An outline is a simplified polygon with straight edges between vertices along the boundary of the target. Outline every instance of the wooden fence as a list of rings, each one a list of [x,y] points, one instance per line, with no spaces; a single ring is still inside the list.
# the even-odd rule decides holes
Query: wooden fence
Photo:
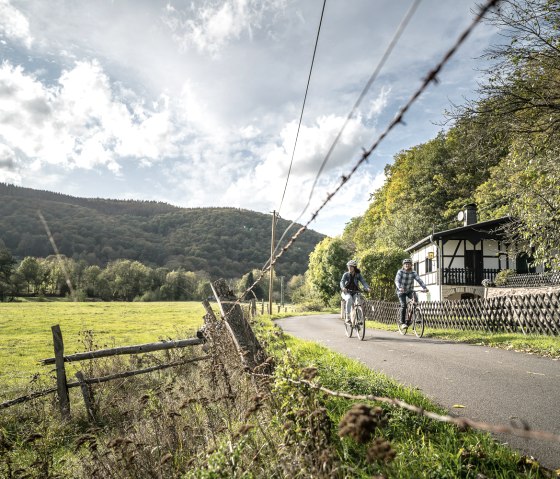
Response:
[[[234,297],[223,279],[211,284],[223,321],[218,321],[208,301],[203,302],[206,312],[204,319],[204,327],[198,331],[196,338],[185,339],[111,348],[68,355],[64,355],[64,345],[62,333],[59,325],[52,326],[54,357],[40,360],[43,365],[56,365],[56,387],[35,391],[14,399],[0,403],[0,410],[51,394],[56,393],[61,416],[65,418],[70,418],[70,400],[69,389],[80,386],[89,420],[95,420],[96,416],[94,405],[92,385],[152,372],[195,362],[211,359],[210,353],[146,368],[121,372],[101,377],[86,378],[81,370],[75,374],[77,381],[69,382],[67,378],[65,363],[88,360],[119,355],[127,355],[182,348],[206,344],[211,346],[221,340],[216,335],[225,335],[229,336],[240,357],[242,364],[251,370],[262,365],[265,361],[265,355],[250,326],[248,319],[256,315],[256,302],[242,303],[231,301]]]
[[[502,284],[495,286],[500,287],[539,287],[555,285],[560,285],[560,272],[547,272],[545,273],[517,274],[513,274],[505,277]]]
[[[494,332],[517,332],[525,334],[537,334],[553,336],[560,335],[560,292],[534,295],[508,296],[485,299],[474,299],[457,301],[425,302],[420,303],[426,326],[432,328],[470,330]],[[367,301],[364,307],[365,319],[377,321],[386,324],[396,324],[400,307],[397,302]]]

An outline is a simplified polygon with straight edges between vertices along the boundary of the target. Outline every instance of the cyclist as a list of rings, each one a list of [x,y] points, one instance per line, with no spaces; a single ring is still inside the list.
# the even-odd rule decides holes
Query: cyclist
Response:
[[[350,322],[350,315],[353,303],[354,296],[359,290],[359,282],[364,286],[365,291],[369,291],[370,289],[367,283],[362,276],[355,260],[351,260],[347,262],[348,271],[343,274],[340,284],[342,298],[346,301],[345,317],[345,321],[348,325]]]
[[[422,287],[424,292],[428,292],[427,288],[424,282],[422,281],[417,272],[412,269],[412,260],[409,258],[403,260],[402,267],[397,273],[395,279],[395,284],[397,289],[397,293],[401,308],[400,311],[400,321],[402,329],[408,327],[406,320],[407,298],[412,298],[414,291],[414,281],[416,280]]]

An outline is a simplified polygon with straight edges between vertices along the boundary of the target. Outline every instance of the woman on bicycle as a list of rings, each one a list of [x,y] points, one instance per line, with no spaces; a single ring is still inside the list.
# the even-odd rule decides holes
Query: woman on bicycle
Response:
[[[417,273],[417,272],[412,269],[412,260],[408,258],[403,260],[402,267],[397,273],[395,279],[395,284],[397,288],[397,293],[401,308],[400,311],[400,323],[402,328],[407,328],[408,326],[406,320],[407,302],[407,298],[411,298],[414,293],[414,281],[416,280],[422,287],[424,292],[428,291],[426,286]]]
[[[350,315],[353,303],[353,297],[359,290],[359,283],[363,284],[365,292],[370,290],[370,289],[367,283],[361,274],[356,261],[351,259],[347,264],[348,271],[343,274],[340,284],[342,298],[346,301],[345,316],[345,322],[350,323]]]

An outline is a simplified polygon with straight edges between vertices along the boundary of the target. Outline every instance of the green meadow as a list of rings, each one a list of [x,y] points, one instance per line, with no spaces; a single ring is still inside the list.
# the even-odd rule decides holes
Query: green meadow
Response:
[[[50,373],[49,367],[39,365],[38,360],[53,356],[53,347],[51,326],[59,324],[62,332],[66,354],[84,351],[91,347],[95,349],[152,342],[164,339],[174,339],[192,337],[194,333],[203,323],[204,308],[200,302],[186,302],[118,303],[27,302],[23,303],[0,303],[0,391],[0,400],[4,399],[7,392],[12,397],[14,392],[25,389],[37,374],[41,377]],[[68,367],[68,373],[72,375],[72,368]],[[80,363],[71,363],[67,366],[72,366]]]

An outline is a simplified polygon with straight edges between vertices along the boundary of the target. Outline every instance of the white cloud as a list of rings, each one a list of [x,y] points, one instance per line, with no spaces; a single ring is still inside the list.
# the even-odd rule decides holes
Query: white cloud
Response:
[[[375,119],[379,116],[386,107],[388,103],[391,91],[391,86],[382,86],[380,93],[377,97],[370,101],[370,105],[367,117]]]
[[[0,34],[4,35],[10,39],[14,39],[20,41],[28,48],[32,47],[33,39],[30,33],[29,22],[26,17],[7,0],[0,0]]]
[[[201,52],[206,52],[216,56],[230,41],[239,39],[244,33],[252,40],[253,29],[262,27],[261,23],[264,17],[272,11],[277,10],[284,4],[283,0],[222,0],[218,1],[203,1],[192,5],[190,14],[185,18],[184,14],[170,4],[167,5],[162,19],[172,31],[176,40],[186,49],[192,44]]]
[[[124,157],[131,157],[153,161],[178,153],[172,139],[174,129],[168,104],[165,98],[156,106],[160,111],[146,108],[139,100],[131,99],[126,104],[122,101],[98,62],[77,62],[73,68],[62,73],[56,85],[48,87],[32,75],[28,74],[20,67],[14,67],[5,61],[0,69],[0,138],[8,147],[22,152],[27,158],[43,163],[90,169],[98,165],[105,166],[112,172],[120,171],[119,160]]]
[[[89,196],[123,197],[125,191],[132,197],[165,200],[187,206],[237,206],[265,212],[278,207],[290,161],[320,13],[320,3],[291,0],[205,0],[154,2],[150,0],[101,0],[94,2],[61,0],[13,1],[19,12],[6,0],[0,0],[0,42],[8,60],[0,66],[0,145],[13,153],[13,159],[0,164],[0,173],[31,187],[40,175],[50,175],[53,190],[79,193],[81,181]],[[387,0],[327,3],[300,136],[282,215],[291,219],[302,210],[321,161],[408,6]],[[359,157],[361,147],[368,147],[387,123],[469,19],[474,0],[458,5],[425,0],[339,143],[318,184],[315,200],[320,201]],[[441,75],[441,79],[406,116],[407,127],[401,125],[383,142],[382,149],[335,198],[344,198],[340,207],[334,200],[315,223],[330,232],[327,219],[340,226],[344,214],[355,217],[361,204],[365,207],[378,173],[397,151],[426,140],[438,129],[433,125],[449,98],[472,86],[472,59],[489,40],[487,29],[479,36],[479,29]],[[7,34],[6,16],[17,19],[23,20]],[[30,47],[22,56],[22,42]],[[147,176],[155,187],[146,188]]]

